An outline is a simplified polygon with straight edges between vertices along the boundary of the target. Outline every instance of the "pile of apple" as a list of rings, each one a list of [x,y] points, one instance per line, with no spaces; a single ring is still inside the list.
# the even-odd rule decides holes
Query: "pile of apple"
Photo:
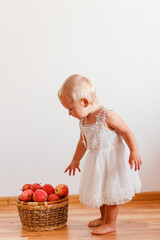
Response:
[[[29,202],[32,201],[37,202],[52,201],[56,201],[63,198],[67,196],[69,192],[68,186],[64,184],[60,184],[55,187],[55,188],[50,184],[46,184],[42,186],[42,185],[38,183],[33,183],[35,184],[25,184],[22,188],[22,192],[19,197],[18,199],[21,201]]]

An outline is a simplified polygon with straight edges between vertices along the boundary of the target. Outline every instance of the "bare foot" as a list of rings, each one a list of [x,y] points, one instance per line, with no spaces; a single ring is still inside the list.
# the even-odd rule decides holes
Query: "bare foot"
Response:
[[[94,220],[93,220],[89,222],[88,227],[96,227],[101,225],[104,224],[104,220],[103,222],[101,218],[99,218]]]
[[[116,227],[115,226],[111,226],[107,224],[104,224],[100,226],[92,231],[91,233],[96,235],[109,233],[114,232],[116,231]]]

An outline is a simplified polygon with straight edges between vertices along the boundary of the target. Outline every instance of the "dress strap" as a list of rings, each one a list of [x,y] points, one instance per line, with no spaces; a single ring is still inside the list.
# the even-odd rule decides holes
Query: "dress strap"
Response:
[[[96,117],[96,122],[98,123],[102,123],[103,125],[106,119],[106,113],[108,109],[109,108],[103,107],[102,108],[99,113]]]

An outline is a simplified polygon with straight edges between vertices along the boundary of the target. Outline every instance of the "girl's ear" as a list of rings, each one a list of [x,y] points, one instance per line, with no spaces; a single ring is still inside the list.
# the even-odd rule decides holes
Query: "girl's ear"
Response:
[[[81,98],[80,103],[85,107],[86,107],[90,104],[89,103],[88,99],[84,98]]]

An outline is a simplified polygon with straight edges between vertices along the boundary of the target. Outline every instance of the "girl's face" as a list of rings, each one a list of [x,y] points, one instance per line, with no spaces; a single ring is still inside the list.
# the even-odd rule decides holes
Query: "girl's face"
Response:
[[[86,99],[81,99],[81,101],[77,102],[75,102],[68,97],[69,96],[65,96],[60,99],[62,105],[67,109],[68,109],[69,116],[70,115],[71,115],[76,118],[79,119],[79,120],[84,118],[88,116],[89,112],[88,105],[88,100]]]

